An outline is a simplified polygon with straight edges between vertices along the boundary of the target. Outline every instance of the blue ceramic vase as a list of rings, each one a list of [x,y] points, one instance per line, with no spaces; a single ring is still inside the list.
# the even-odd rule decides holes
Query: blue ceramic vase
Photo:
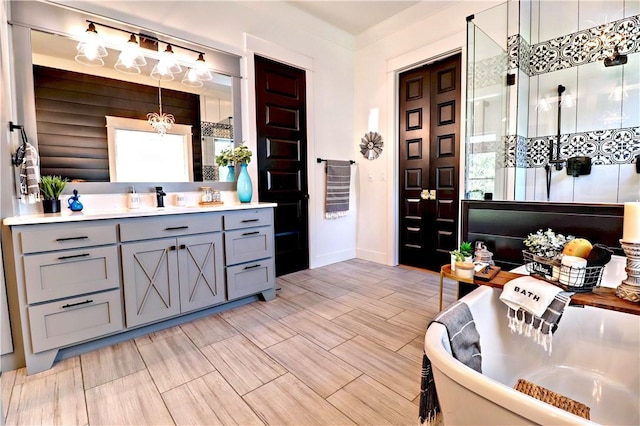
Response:
[[[239,201],[243,203],[247,203],[251,201],[252,195],[252,183],[249,175],[247,169],[247,164],[242,162],[240,172],[238,177],[237,186],[237,192]]]
[[[228,171],[226,180],[229,182],[234,182],[235,180],[235,170],[234,165],[228,165]]]

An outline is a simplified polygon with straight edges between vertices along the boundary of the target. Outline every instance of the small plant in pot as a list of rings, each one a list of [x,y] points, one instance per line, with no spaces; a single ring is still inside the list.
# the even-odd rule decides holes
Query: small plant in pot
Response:
[[[67,179],[60,176],[50,175],[41,176],[40,186],[40,190],[43,199],[42,202],[44,213],[55,213],[60,212],[60,200],[59,198],[68,181]]]
[[[473,263],[473,250],[472,246],[470,242],[461,242],[459,248],[450,252],[451,256],[451,270],[456,272],[456,263]]]

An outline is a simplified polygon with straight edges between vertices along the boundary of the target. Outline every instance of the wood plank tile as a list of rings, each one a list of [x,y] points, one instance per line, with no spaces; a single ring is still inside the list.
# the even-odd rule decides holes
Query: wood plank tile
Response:
[[[260,425],[264,424],[251,409],[224,379],[219,372],[213,372],[166,392],[162,396],[174,420],[177,425]]]
[[[325,399],[330,395],[362,374],[361,372],[334,355],[318,346],[301,336],[295,336],[282,342],[267,348],[266,352],[304,383]]]
[[[208,345],[239,334],[240,333],[219,315],[211,315],[181,325],[180,327],[183,331],[192,341],[196,347],[201,348]]]
[[[147,368],[144,363],[133,340],[130,340],[106,347],[81,355],[82,370],[84,381],[84,388],[88,389]]]
[[[328,298],[333,299],[340,296],[347,294],[349,291],[332,284],[330,284],[320,279],[312,278],[312,279],[305,281],[297,283],[300,287],[307,289],[308,291],[316,293]]]
[[[273,319],[278,319],[283,317],[300,311],[301,309],[299,306],[285,299],[281,298],[277,298],[267,303],[261,303],[257,304],[256,309],[266,314]]]
[[[174,335],[139,347],[140,353],[158,389],[161,393],[213,371],[214,367],[183,333]]]
[[[1,418],[6,419],[10,402],[10,400],[17,373],[17,370],[12,370],[4,372],[0,375],[0,380],[1,400],[3,412]]]
[[[332,300],[328,298],[316,293],[312,292],[306,292],[306,293],[295,296],[289,299],[293,303],[299,306],[304,309],[307,309],[317,304],[323,303]]]
[[[418,312],[404,310],[400,313],[388,319],[387,322],[401,327],[405,329],[410,330],[418,334],[424,334],[430,322],[436,314],[436,312],[432,312],[416,313]]]
[[[242,395],[286,373],[285,369],[254,344],[242,335],[238,335],[202,348],[202,352],[235,390],[238,394]]]
[[[331,321],[325,319],[308,311],[307,311],[285,317],[279,320],[283,324],[302,335],[312,342],[327,350],[332,348],[355,336],[355,334],[341,326]]]
[[[75,356],[70,358],[57,362],[48,370],[39,373],[28,375],[27,374],[26,368],[21,368],[16,371],[15,384],[13,385],[18,385],[23,384],[27,382],[40,379],[49,375],[54,375],[67,369],[80,368],[80,356]]]
[[[403,309],[378,300],[363,295],[358,293],[353,292],[346,295],[333,299],[336,301],[352,307],[352,308],[375,315],[384,319],[388,319],[404,311]]]
[[[6,421],[7,425],[36,425],[45,424],[68,425],[82,425],[87,424],[87,411],[83,394],[82,373],[80,367],[75,367],[29,380],[23,383],[14,386]]]
[[[227,318],[247,312],[251,311],[256,309],[256,304],[257,306],[258,302],[252,302],[254,303],[250,303],[236,307],[232,309],[224,311],[218,314],[222,317],[222,318],[226,320]]]
[[[293,336],[295,333],[278,320],[274,320],[267,315],[256,309],[252,309],[233,316],[229,316],[226,320],[246,337],[253,342],[259,347],[263,349]]]
[[[164,403],[148,372],[144,370],[87,390],[86,395],[88,416],[90,425],[138,425],[151,424],[162,425],[173,424],[173,420]]]
[[[277,296],[285,299],[289,299],[292,297],[308,292],[309,291],[287,280],[282,277],[278,277],[276,286],[277,290]]]
[[[328,320],[331,320],[337,317],[353,310],[353,308],[349,306],[345,305],[334,300],[329,299],[325,302],[319,303],[312,306],[306,310]]]
[[[180,326],[174,326],[165,329],[154,332],[148,334],[134,339],[137,346],[148,344],[154,342],[179,334],[184,334]]]
[[[424,350],[424,336],[421,335],[404,346],[397,351],[397,353],[403,355],[411,360],[416,363],[421,363]]]
[[[361,336],[356,337],[338,346],[330,351],[345,361],[387,387],[409,400],[415,398],[419,392],[421,364],[417,364],[409,359],[377,344]]]
[[[414,404],[368,376],[363,375],[326,399],[353,420],[356,424],[365,425],[408,425],[417,424],[418,410]]]
[[[243,398],[266,423],[272,425],[346,425],[353,424],[346,416],[318,395],[293,375],[288,373],[247,394]]]
[[[439,295],[437,295],[430,297],[405,290],[401,291],[397,291],[390,295],[379,300],[401,308],[424,314],[426,311],[425,305],[427,305],[427,299],[433,299],[438,302]]]
[[[399,326],[390,323],[376,316],[356,309],[346,314],[334,319],[332,322],[341,326],[354,334],[363,336],[374,342],[394,351],[397,350],[412,340],[416,337],[416,333]]]

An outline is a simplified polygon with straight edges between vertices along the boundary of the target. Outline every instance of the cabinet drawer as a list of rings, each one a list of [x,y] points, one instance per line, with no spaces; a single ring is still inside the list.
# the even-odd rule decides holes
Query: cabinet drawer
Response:
[[[27,229],[20,232],[20,237],[23,253],[29,253],[50,251],[111,244],[117,243],[116,228],[115,223],[110,223],[105,225],[89,225],[79,226],[75,224],[31,226]]]
[[[28,308],[31,331],[31,336],[33,351],[35,353],[72,344],[122,330],[123,326],[121,299],[119,289],[107,292],[53,302]]]
[[[260,228],[252,228],[225,232],[225,259],[227,265],[232,265],[249,261],[272,257],[274,252],[273,243],[273,227],[262,227]]]
[[[200,233],[221,231],[222,227],[222,218],[221,214],[216,213],[212,214],[181,214],[170,216],[164,216],[153,218],[134,218],[121,222],[120,227],[120,238],[122,242],[177,236]]]
[[[238,298],[257,293],[275,287],[275,268],[273,258],[260,261],[250,262],[246,264],[227,267],[226,273],[227,277],[227,293],[229,300]]]
[[[117,246],[97,247],[87,249],[73,250],[24,256],[24,264],[27,298],[27,302],[30,304],[113,288],[118,288],[120,284]]]
[[[224,217],[224,224],[225,230],[229,230],[260,226],[273,225],[273,208],[263,208],[231,213],[226,213]]]

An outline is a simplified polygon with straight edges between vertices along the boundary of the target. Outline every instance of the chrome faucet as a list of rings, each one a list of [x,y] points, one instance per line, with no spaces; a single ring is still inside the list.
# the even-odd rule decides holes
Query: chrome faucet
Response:
[[[162,197],[166,196],[166,194],[161,186],[156,186],[155,189],[156,193],[157,205],[158,208],[165,207],[164,204],[164,198]]]

